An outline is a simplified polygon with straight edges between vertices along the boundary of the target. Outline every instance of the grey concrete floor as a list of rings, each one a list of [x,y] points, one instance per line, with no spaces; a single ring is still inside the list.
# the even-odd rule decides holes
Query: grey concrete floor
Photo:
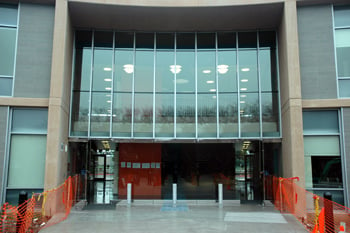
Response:
[[[175,208],[171,203],[164,203],[160,205],[133,205],[129,207],[126,205],[118,205],[114,210],[73,210],[65,221],[47,228],[40,231],[40,233],[74,233],[78,232],[87,233],[109,233],[113,232],[128,233],[180,233],[188,232],[195,233],[244,233],[248,232],[271,233],[303,233],[307,232],[301,224],[290,214],[281,214],[271,205],[266,206],[256,205],[228,205],[221,208],[215,205],[189,205],[185,203],[177,204]]]

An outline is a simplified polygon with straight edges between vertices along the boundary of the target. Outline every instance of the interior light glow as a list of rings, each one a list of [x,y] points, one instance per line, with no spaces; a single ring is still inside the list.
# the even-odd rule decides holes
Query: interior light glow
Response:
[[[240,88],[241,91],[247,91],[247,88]]]
[[[213,99],[216,99],[216,96],[212,96]]]
[[[111,97],[111,94],[106,94],[106,97]]]
[[[241,70],[242,72],[246,72],[250,71],[250,68],[242,68]]]
[[[210,89],[210,92],[215,92],[217,90],[215,89]]]
[[[247,97],[247,95],[240,95],[241,98],[243,98]]]
[[[123,69],[126,73],[130,74],[134,72],[134,65],[130,64],[125,64],[123,67],[125,68]]]
[[[113,88],[109,87],[106,87],[105,90],[111,90]]]
[[[248,82],[248,79],[242,79],[241,82]]]
[[[108,103],[109,103],[113,102],[110,100],[105,101]]]
[[[112,71],[112,68],[108,67],[104,67],[104,71]]]
[[[113,81],[112,80],[111,78],[105,78],[104,81],[109,82]]]
[[[176,79],[176,83],[179,84],[184,84],[190,82],[188,80],[184,79]]]
[[[217,70],[220,74],[224,74],[228,72],[228,67],[230,66],[226,65],[222,64],[223,65],[219,65],[217,66]]]
[[[205,74],[207,74],[211,73],[211,70],[203,70],[202,72]]]
[[[214,82],[213,80],[209,80],[207,81],[206,82],[206,83],[211,84],[215,83]]]
[[[241,104],[244,104],[246,102],[244,101],[240,101]]]
[[[177,74],[181,72],[181,70],[182,66],[180,65],[170,65],[169,68],[170,66],[170,70],[173,74]]]

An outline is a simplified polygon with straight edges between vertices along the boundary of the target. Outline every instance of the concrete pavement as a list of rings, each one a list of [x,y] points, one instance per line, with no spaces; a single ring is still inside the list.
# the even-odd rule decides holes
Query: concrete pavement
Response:
[[[249,233],[254,232],[265,233],[303,233],[308,232],[304,228],[292,215],[279,213],[271,204],[263,206],[255,204],[243,205],[237,203],[225,204],[221,209],[214,203],[208,205],[189,202],[180,202],[175,206],[172,205],[171,200],[152,204],[146,203],[133,203],[130,208],[124,203],[120,203],[115,209],[103,210],[72,210],[67,220],[53,226],[47,228],[40,231],[42,233],[74,233],[78,232],[85,233],[109,233],[113,232],[128,233],[182,233],[186,232],[197,233]]]

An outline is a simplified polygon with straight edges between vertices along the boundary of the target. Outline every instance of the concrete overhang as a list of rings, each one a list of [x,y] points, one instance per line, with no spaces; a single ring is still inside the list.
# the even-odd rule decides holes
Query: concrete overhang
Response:
[[[89,3],[76,1],[69,1],[69,10],[72,26],[76,28],[97,29],[110,29],[121,30],[144,31],[212,31],[239,30],[275,29],[279,26],[283,10],[284,3],[280,2],[267,4],[224,6],[198,7],[160,7],[130,6],[122,5]]]

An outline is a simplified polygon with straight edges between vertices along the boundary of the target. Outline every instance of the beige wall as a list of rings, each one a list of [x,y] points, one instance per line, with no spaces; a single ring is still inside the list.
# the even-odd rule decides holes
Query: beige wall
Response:
[[[282,131],[283,135],[282,144],[282,177],[292,177],[296,176],[300,177],[299,185],[304,186],[304,156],[303,143],[302,110],[299,58],[298,37],[297,22],[296,1],[285,1],[284,10],[279,30],[279,55],[281,96],[282,116]]]
[[[51,81],[48,121],[47,150],[45,176],[45,189],[49,189],[55,187],[63,182],[67,176],[67,153],[64,149],[68,143],[69,113],[70,85],[72,57],[73,46],[72,48],[73,35],[68,12],[68,5],[67,0],[56,0],[55,19],[55,23],[53,45]]]

